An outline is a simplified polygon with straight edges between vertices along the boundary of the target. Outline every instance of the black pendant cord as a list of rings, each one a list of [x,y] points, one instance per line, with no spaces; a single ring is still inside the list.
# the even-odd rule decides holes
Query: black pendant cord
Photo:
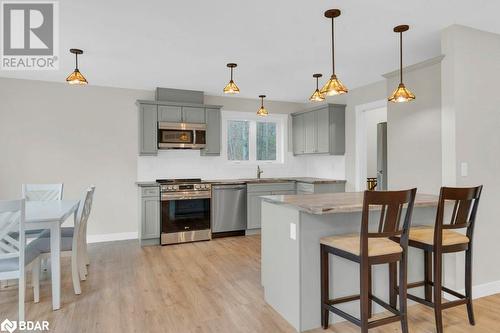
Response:
[[[79,54],[75,53],[76,61],[76,66],[75,70],[78,71],[78,55]]]
[[[263,108],[263,101],[264,97],[261,97],[261,108]]]
[[[319,90],[319,77],[316,77],[316,90]]]
[[[230,70],[230,81],[233,81],[233,67],[231,67]]]
[[[400,32],[400,84],[404,83],[403,82],[403,57],[402,38],[402,32]]]
[[[332,75],[335,75],[335,58],[334,41],[334,18],[332,18]]]

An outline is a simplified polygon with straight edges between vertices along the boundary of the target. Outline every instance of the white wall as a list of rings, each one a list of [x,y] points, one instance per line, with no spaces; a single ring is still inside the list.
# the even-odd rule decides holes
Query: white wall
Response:
[[[417,96],[414,101],[406,103],[388,103],[387,113],[388,133],[388,189],[398,189],[416,187],[420,193],[438,194],[442,182],[441,145],[441,56],[406,68],[404,74],[404,84]],[[387,91],[392,92],[399,84],[398,71],[386,75],[387,81]]]
[[[137,189],[134,183],[137,176],[137,108],[134,102],[138,99],[148,99],[153,97],[153,93],[137,90],[107,88],[91,86],[80,87],[70,86],[64,83],[54,83],[0,78],[0,199],[21,198],[21,183],[45,183],[64,182],[64,197],[79,199],[85,188],[91,184],[96,185],[94,205],[88,228],[89,235],[117,233],[136,233],[138,229]]]
[[[500,198],[500,178],[498,174],[500,167],[500,95],[498,91],[498,79],[500,75],[500,35],[477,30],[461,26],[453,26],[444,30],[442,37],[442,50],[445,55],[442,74],[443,98],[447,118],[450,122],[446,132],[449,143],[450,137],[456,141],[450,146],[453,151],[443,157],[446,166],[452,175],[456,175],[455,183],[459,186],[472,186],[483,184],[484,188],[479,209],[475,231],[474,270],[474,285],[497,281],[497,292],[500,292],[500,266],[497,259],[491,260],[500,250],[498,239],[500,232],[500,226],[498,216],[498,198]],[[468,176],[461,176],[460,167],[462,162],[468,163]]]

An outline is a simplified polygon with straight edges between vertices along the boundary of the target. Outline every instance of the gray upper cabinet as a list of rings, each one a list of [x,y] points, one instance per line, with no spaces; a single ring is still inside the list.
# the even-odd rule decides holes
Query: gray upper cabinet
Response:
[[[139,155],[157,155],[158,148],[157,147],[157,105],[144,104],[140,104],[139,107]]]
[[[171,106],[159,105],[158,108],[158,121],[167,122],[182,122],[182,108],[179,106]]]
[[[195,107],[182,107],[182,122],[189,123],[201,123],[201,124],[205,123],[205,108]]]
[[[207,127],[206,132],[206,147],[201,150],[200,154],[206,156],[219,156],[221,147],[221,112],[219,108],[205,108],[205,114]]]
[[[137,103],[139,107],[139,155],[158,155],[158,122],[184,123],[207,124],[206,137],[206,148],[201,150],[200,154],[204,156],[215,156],[220,155],[221,141],[221,105],[208,105],[188,103],[163,101],[158,101],[138,100]],[[166,89],[167,92],[175,91],[171,89]],[[179,94],[176,89],[174,94]]]
[[[305,147],[304,118],[304,114],[292,115],[292,136],[293,152],[295,155],[299,155],[305,153]]]
[[[316,117],[314,112],[304,113],[305,143],[305,153],[316,153],[317,147],[317,139],[316,132],[317,134],[316,123]]]
[[[345,105],[327,104],[313,110],[292,114],[292,123],[293,149],[294,155],[309,154],[320,154],[343,155],[345,152]]]

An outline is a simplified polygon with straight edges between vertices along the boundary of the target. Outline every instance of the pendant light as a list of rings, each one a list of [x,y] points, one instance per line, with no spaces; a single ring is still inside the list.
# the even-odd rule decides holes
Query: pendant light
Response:
[[[230,79],[229,83],[225,86],[223,90],[225,94],[238,94],[240,91],[237,85],[234,83],[233,78],[233,69],[238,66],[237,65],[236,63],[228,63],[227,66],[228,67],[230,68]]]
[[[263,101],[266,96],[267,95],[259,95],[259,97],[261,100],[261,106],[259,110],[257,111],[257,115],[260,116],[264,117],[268,115],[268,111],[264,107]]]
[[[406,88],[403,82],[403,72],[402,49],[402,33],[410,29],[408,25],[399,25],[394,28],[393,32],[399,33],[400,37],[400,82],[398,87],[392,94],[388,99],[388,101],[398,103],[411,101],[415,99],[415,95],[410,91]]]
[[[348,90],[337,77],[335,73],[335,59],[334,54],[335,56],[334,37],[334,18],[341,15],[341,11],[338,9],[330,9],[325,12],[324,16],[331,19],[332,27],[332,74],[330,78],[326,84],[322,87],[321,92],[324,96],[329,96],[347,93]]]
[[[67,82],[72,85],[84,85],[88,84],[88,82],[85,77],[81,74],[78,68],[78,55],[84,54],[82,53],[84,52],[80,49],[70,49],[71,53],[75,54],[75,60],[76,64],[75,69],[66,79]]]
[[[322,76],[322,74],[318,74],[313,74],[313,78],[317,79],[316,80],[316,89],[312,95],[310,96],[309,100],[314,102],[318,102],[326,100],[325,99],[325,98],[319,89],[319,78],[323,77]]]

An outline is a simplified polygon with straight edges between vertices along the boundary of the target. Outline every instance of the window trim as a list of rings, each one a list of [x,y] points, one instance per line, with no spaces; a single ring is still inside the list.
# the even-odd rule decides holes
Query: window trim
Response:
[[[285,164],[285,160],[286,142],[285,135],[287,128],[288,114],[274,114],[263,117],[258,116],[249,112],[227,111],[221,111],[222,134],[222,147],[223,157],[229,164],[236,165],[281,165]],[[229,120],[244,121],[249,121],[249,161],[243,160],[237,161],[228,159],[228,147],[227,142],[228,128],[227,124]],[[257,122],[271,122],[276,123],[276,160],[257,160],[256,140]]]

